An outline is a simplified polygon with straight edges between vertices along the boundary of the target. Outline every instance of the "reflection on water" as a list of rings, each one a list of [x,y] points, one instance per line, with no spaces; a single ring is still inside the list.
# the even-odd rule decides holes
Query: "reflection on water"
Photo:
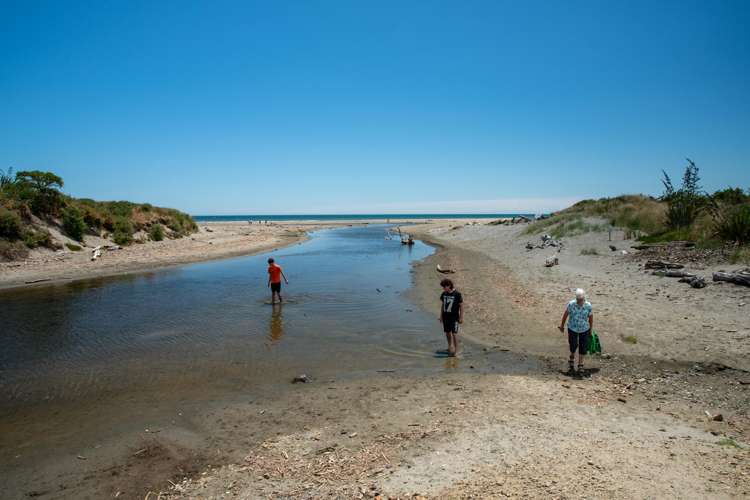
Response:
[[[282,311],[283,307],[281,303],[272,304],[269,328],[269,335],[268,333],[269,340],[271,345],[278,343],[283,338],[283,324]]]

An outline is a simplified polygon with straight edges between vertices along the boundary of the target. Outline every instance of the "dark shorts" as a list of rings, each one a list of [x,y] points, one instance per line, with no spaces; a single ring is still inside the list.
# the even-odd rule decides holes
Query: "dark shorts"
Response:
[[[271,291],[274,292],[280,293],[281,289],[281,282],[277,282],[279,283],[271,283]]]
[[[443,328],[445,333],[453,333],[458,334],[460,327],[457,319],[451,318],[443,318]]]
[[[579,352],[585,354],[588,352],[589,343],[590,339],[590,330],[583,332],[575,332],[569,329],[568,330],[568,336],[570,351],[571,353],[575,353],[578,348]]]

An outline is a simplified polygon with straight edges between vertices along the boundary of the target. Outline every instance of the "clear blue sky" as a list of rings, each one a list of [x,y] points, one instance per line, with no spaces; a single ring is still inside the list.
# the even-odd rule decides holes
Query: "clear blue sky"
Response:
[[[635,192],[658,194],[660,168],[680,177],[687,156],[700,165],[706,189],[750,184],[750,2],[464,1],[306,1],[300,2],[0,1],[0,168],[53,170],[65,178],[67,193],[100,199],[125,199],[177,207],[195,214],[240,213],[520,210],[557,208],[571,199]]]

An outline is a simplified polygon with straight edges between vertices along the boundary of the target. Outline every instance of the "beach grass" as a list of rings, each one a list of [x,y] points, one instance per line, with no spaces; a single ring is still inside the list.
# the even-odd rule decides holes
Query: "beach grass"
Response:
[[[736,249],[729,259],[732,264],[738,264],[748,266],[750,266],[750,246],[743,246]]]
[[[717,441],[716,444],[720,446],[732,447],[733,448],[740,449],[742,448],[733,438],[729,437],[723,437],[723,438]]]

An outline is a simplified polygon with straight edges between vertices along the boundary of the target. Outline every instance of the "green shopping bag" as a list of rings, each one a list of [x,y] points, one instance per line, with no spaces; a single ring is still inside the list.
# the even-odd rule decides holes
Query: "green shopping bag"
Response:
[[[592,330],[591,337],[589,340],[588,353],[589,354],[602,353],[602,348],[601,343],[599,337],[596,332]]]

